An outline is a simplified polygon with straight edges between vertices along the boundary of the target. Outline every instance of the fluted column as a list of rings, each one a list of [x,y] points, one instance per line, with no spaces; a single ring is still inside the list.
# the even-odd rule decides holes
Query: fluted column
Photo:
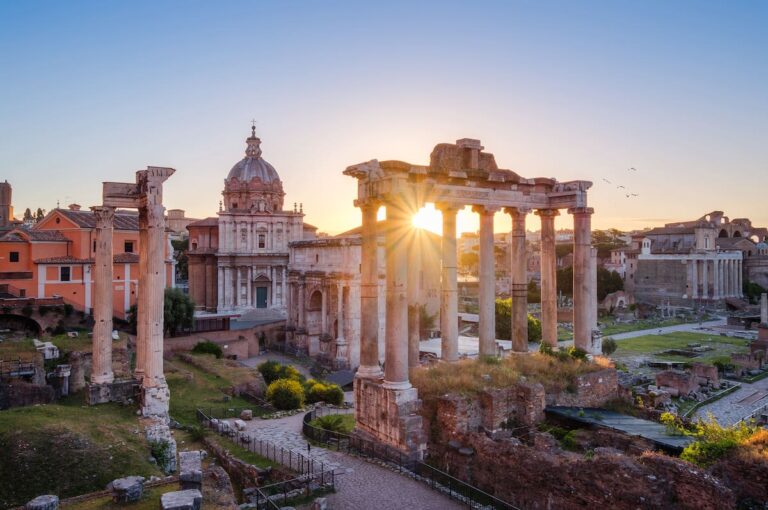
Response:
[[[343,294],[344,287],[343,282],[339,282],[337,285],[338,300],[337,298],[337,318],[338,324],[336,340],[336,357],[337,361],[342,361],[346,362],[347,358],[347,342],[344,335],[345,324],[344,301]]]
[[[281,293],[280,304],[282,307],[286,307],[286,299],[287,301],[286,292],[286,286],[287,282],[286,281],[287,277],[286,270],[286,266],[282,266],[281,289]]]
[[[380,204],[374,201],[359,203],[362,214],[361,245],[361,276],[360,291],[361,295],[360,340],[360,366],[357,372],[357,376],[374,379],[379,379],[383,376],[379,363],[378,333],[379,329],[378,300],[378,267],[377,212]]]
[[[699,295],[698,290],[698,262],[696,259],[692,259],[688,262],[691,267],[691,299],[697,299]]]
[[[328,303],[327,305],[328,297],[328,292],[330,292],[330,289],[325,289],[321,287],[321,336],[327,334],[328,332],[327,320],[328,316]]]
[[[138,285],[137,300],[137,323],[136,362],[134,375],[139,381],[143,381],[145,373],[147,353],[146,348],[146,342],[138,339],[146,339],[149,335],[146,321],[140,319],[142,315],[142,309],[146,308],[149,297],[148,292],[148,288],[146,276],[148,271],[148,251],[149,247],[148,234],[148,216],[146,208],[139,208],[139,276],[137,280]]]
[[[224,272],[223,267],[219,266],[217,269],[217,285],[218,289],[217,298],[217,312],[221,312],[225,308],[224,295]]]
[[[306,292],[306,285],[304,280],[299,281],[298,302],[298,309],[299,313],[298,320],[298,328],[304,333],[306,328],[305,306],[306,298],[305,294]]]
[[[737,287],[738,297],[743,297],[743,259],[738,261],[737,280]]]
[[[702,273],[702,299],[708,300],[710,295],[709,292],[709,274],[708,267],[709,263],[706,257],[702,261],[701,267]]]
[[[384,387],[390,389],[407,389],[411,387],[408,371],[408,317],[407,284],[408,262],[408,236],[411,225],[410,215],[401,204],[386,203],[386,212],[386,306],[385,360]]]
[[[95,321],[93,329],[93,356],[91,382],[95,384],[102,384],[114,382],[112,366],[113,296],[113,229],[114,207],[91,207],[96,219],[95,239],[96,247],[94,269],[94,278],[95,286],[94,290],[93,315]]]
[[[591,216],[593,212],[593,208],[574,208],[569,210],[574,219],[574,254],[573,277],[573,297],[574,307],[573,314],[574,346],[589,353],[592,342],[592,319],[595,315],[592,309],[596,307],[596,282],[591,277],[593,273],[590,269],[591,261]]]
[[[557,297],[556,274],[556,247],[555,218],[560,212],[556,209],[537,210],[536,214],[541,218],[541,258],[540,262],[541,288],[542,342],[553,347],[557,347]]]
[[[512,217],[511,243],[510,248],[511,270],[511,294],[512,302],[511,319],[512,351],[517,352],[528,352],[527,287],[527,267],[525,243],[525,227],[526,214],[530,211],[520,208],[508,208],[504,210]]]
[[[277,303],[276,299],[277,289],[277,270],[275,266],[271,266],[270,269],[271,284],[270,297],[270,307],[274,307]]]
[[[409,252],[408,267],[408,283],[407,287],[409,312],[408,315],[408,339],[409,351],[408,359],[410,368],[419,366],[420,342],[420,307],[422,306],[420,288],[421,283],[422,261],[423,256],[421,242],[415,237],[413,237]]]
[[[147,288],[147,300],[139,306],[139,314],[138,321],[145,324],[145,340],[147,360],[143,382],[143,387],[153,387],[164,383],[163,366],[164,300],[165,276],[165,266],[163,254],[165,221],[164,216],[164,207],[159,204],[147,206],[148,223],[147,236],[148,245],[146,253],[147,257],[146,265],[147,271],[139,274],[140,286]],[[137,341],[142,344],[142,337]]]
[[[494,356],[498,354],[496,343],[495,314],[495,285],[496,281],[495,274],[494,251],[494,216],[498,208],[491,208],[483,206],[474,206],[473,211],[479,214],[479,333],[479,352],[481,356]]]
[[[457,279],[456,215],[459,209],[457,206],[436,204],[436,208],[440,209],[442,213],[442,236],[441,240],[442,250],[441,298],[440,319],[442,361],[458,361],[458,304]]]

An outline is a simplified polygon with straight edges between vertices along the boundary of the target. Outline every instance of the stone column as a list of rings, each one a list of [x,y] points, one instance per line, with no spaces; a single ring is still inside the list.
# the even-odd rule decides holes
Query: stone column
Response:
[[[281,297],[280,302],[281,306],[286,307],[286,283],[287,277],[286,270],[286,266],[282,267],[281,290]]]
[[[361,303],[360,332],[360,365],[356,376],[373,379],[379,379],[383,376],[379,363],[378,333],[379,329],[378,302],[378,268],[377,213],[380,203],[373,201],[358,203],[362,213],[362,221],[361,236],[362,240],[361,253],[361,279],[360,283]]]
[[[299,283],[298,308],[299,312],[298,321],[298,328],[304,332],[305,328],[305,289],[305,281],[302,279]]]
[[[417,367],[421,364],[419,360],[420,348],[420,306],[422,306],[420,289],[421,283],[422,259],[423,255],[419,238],[416,236],[410,236],[412,242],[409,250],[408,269],[408,283],[407,287],[408,299],[408,322],[409,368]]]
[[[277,302],[276,300],[277,278],[277,271],[275,266],[271,266],[270,269],[271,282],[270,301],[271,307],[275,306]]]
[[[146,343],[138,339],[147,338],[148,334],[146,322],[138,319],[141,314],[141,309],[146,307],[145,305],[148,301],[148,287],[146,277],[141,277],[148,274],[148,217],[146,208],[139,208],[139,276],[137,280],[138,289],[137,294],[137,324],[136,363],[134,373],[135,378],[142,382],[144,378],[147,354],[146,349]]]
[[[224,270],[220,265],[217,269],[217,285],[218,289],[217,302],[217,312],[221,312],[225,308],[224,295]]]
[[[560,212],[556,209],[537,210],[536,214],[541,218],[541,257],[540,261],[541,271],[541,306],[542,342],[553,347],[557,347],[557,297],[556,274],[556,249],[555,218]]]
[[[440,320],[442,361],[458,361],[458,303],[457,280],[456,216],[459,209],[457,206],[436,204],[436,208],[440,209],[442,214],[442,263]]]
[[[743,259],[738,261],[737,282],[737,291],[739,297],[743,297]]]
[[[387,285],[386,300],[385,364],[384,387],[388,389],[402,390],[410,388],[408,369],[408,308],[407,293],[408,247],[407,237],[410,227],[410,214],[398,204],[387,203],[386,208],[386,281]]]
[[[574,345],[578,348],[590,352],[593,325],[591,320],[594,316],[593,308],[597,307],[596,298],[596,281],[591,278],[590,266],[591,262],[591,216],[593,212],[593,208],[574,208],[569,210],[574,219],[574,255],[573,278],[573,298],[574,306],[573,315]]]
[[[96,222],[95,236],[96,240],[96,248],[94,268],[94,280],[95,284],[93,310],[94,323],[93,332],[93,356],[91,382],[95,384],[113,383],[114,379],[112,367],[113,294],[113,231],[114,207],[92,207]]]
[[[163,343],[164,323],[163,319],[164,307],[165,270],[162,254],[164,233],[164,207],[159,204],[147,206],[148,224],[146,262],[147,272],[139,274],[140,282],[140,287],[145,287],[147,299],[139,307],[138,322],[144,324],[146,337],[137,339],[139,343],[145,342],[147,360],[143,382],[145,388],[157,386],[165,381],[163,373]]]
[[[344,303],[343,292],[344,286],[342,281],[337,284],[338,299],[337,302],[337,322],[338,324],[336,342],[336,361],[346,363],[347,359],[347,342],[344,335],[345,316],[344,309]]]
[[[709,284],[708,265],[708,261],[705,255],[705,257],[702,261],[701,267],[702,271],[702,299],[708,300],[710,295],[709,292]]]
[[[236,273],[236,283],[235,304],[239,309],[242,305],[242,266],[235,266]]]
[[[247,277],[246,286],[246,307],[252,307],[253,305],[252,285],[253,275],[253,266],[248,265],[246,272]]]
[[[328,307],[327,303],[328,299],[328,295],[327,295],[330,290],[325,289],[321,284],[321,336],[322,336],[328,333],[327,319],[328,317]]]
[[[525,243],[525,221],[528,210],[520,208],[506,208],[506,212],[512,217],[512,224],[510,250],[511,268],[511,290],[512,304],[511,316],[512,351],[517,352],[528,352],[527,297],[527,267]]]
[[[762,292],[761,297],[761,311],[760,320],[761,324],[768,324],[768,294]]]
[[[696,300],[699,296],[698,287],[699,283],[698,278],[698,262],[696,259],[692,259],[688,262],[692,265],[691,290],[691,298]]]
[[[499,209],[480,206],[474,206],[473,211],[479,214],[480,225],[479,234],[479,352],[481,356],[497,356],[496,334],[495,327],[495,286],[496,282],[494,256],[494,227],[493,223],[495,212]]]

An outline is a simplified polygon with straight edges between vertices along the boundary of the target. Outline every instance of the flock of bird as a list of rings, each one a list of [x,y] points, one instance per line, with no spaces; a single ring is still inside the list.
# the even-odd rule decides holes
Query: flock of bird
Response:
[[[611,185],[615,185],[617,189],[624,190],[621,192],[625,194],[626,198],[634,197],[638,197],[640,195],[636,193],[630,193],[628,189],[623,185],[616,184],[605,178],[601,178],[604,182]],[[631,167],[627,171],[633,172],[637,172],[637,168]]]

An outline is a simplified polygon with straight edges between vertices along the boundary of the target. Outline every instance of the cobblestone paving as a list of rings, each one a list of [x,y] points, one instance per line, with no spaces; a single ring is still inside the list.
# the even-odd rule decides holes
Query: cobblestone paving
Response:
[[[312,445],[309,457],[323,463],[335,472],[337,492],[327,497],[333,510],[358,510],[372,508],[379,510],[401,510],[415,508],[422,510],[457,510],[464,507],[446,497],[432,490],[425,485],[378,465],[364,461],[355,457]],[[307,442],[301,432],[304,412],[290,417],[271,420],[255,419],[246,423],[246,429],[253,438],[269,441],[279,446],[307,455]]]
[[[721,425],[726,425],[735,423],[748,416],[756,409],[764,405],[768,404],[768,398],[762,398],[750,403],[744,402],[740,402],[756,392],[763,392],[768,391],[768,378],[750,384],[742,383],[742,387],[738,390],[708,405],[704,406],[696,411],[695,416],[705,418],[708,413],[712,413]]]

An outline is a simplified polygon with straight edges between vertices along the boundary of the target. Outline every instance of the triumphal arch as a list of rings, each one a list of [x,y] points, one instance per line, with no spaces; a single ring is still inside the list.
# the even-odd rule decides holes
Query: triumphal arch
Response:
[[[525,226],[527,215],[533,212],[541,218],[541,289],[543,342],[557,346],[555,219],[563,208],[573,216],[574,226],[574,344],[591,354],[599,351],[599,339],[595,331],[597,318],[595,253],[591,245],[591,217],[593,210],[587,206],[587,191],[593,183],[586,181],[559,182],[552,178],[525,178],[513,171],[499,168],[492,153],[484,152],[480,140],[462,139],[453,144],[438,144],[431,153],[429,165],[416,165],[400,161],[370,161],[350,166],[343,173],[358,180],[358,197],[354,203],[362,212],[361,314],[361,362],[355,381],[357,430],[417,458],[425,449],[417,391],[409,382],[409,367],[416,363],[408,357],[418,356],[418,349],[409,348],[408,292],[409,238],[413,215],[427,203],[433,203],[442,212],[443,230],[441,257],[441,307],[442,361],[451,362],[458,360],[456,214],[469,205],[480,218],[479,281],[479,350],[481,355],[497,356],[495,329],[495,284],[493,230],[494,213],[501,212],[511,215],[512,349],[516,352],[527,352],[527,288]],[[383,233],[386,239],[386,313],[384,371],[380,369],[378,348],[377,237]],[[386,208],[386,220],[377,223],[377,212],[382,205]]]

